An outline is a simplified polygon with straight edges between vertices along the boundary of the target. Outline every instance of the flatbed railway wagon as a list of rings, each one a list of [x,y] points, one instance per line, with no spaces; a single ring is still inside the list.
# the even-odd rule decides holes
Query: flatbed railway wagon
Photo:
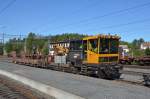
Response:
[[[143,65],[148,66],[150,66],[150,56],[136,57],[131,57],[125,56],[127,57],[122,57],[119,59],[119,63],[122,64],[127,65],[125,64],[130,65],[136,64],[134,65],[145,66]]]
[[[142,56],[144,57],[140,57],[134,58],[134,60],[137,64],[141,65],[145,65],[150,66],[150,56]]]
[[[120,64],[129,65],[134,65],[132,64],[138,65],[140,65],[143,66],[141,65],[145,66],[143,65],[150,66],[150,56],[146,55],[148,56],[133,57],[131,57],[128,53],[124,52],[122,48],[120,46],[119,48],[119,54],[120,52],[119,57],[119,62]]]
[[[61,70],[68,69],[68,71],[76,73],[80,73],[86,75],[95,75],[101,78],[108,79],[116,79],[120,78],[121,73],[120,72],[121,68],[122,70],[122,66],[118,64],[119,62],[119,50],[118,52],[119,47],[119,43],[120,37],[116,35],[98,35],[94,36],[84,37],[83,39],[77,40],[70,40],[67,42],[69,46],[67,46],[68,48],[68,52],[63,55],[55,55],[57,54],[47,56],[45,60],[47,60],[46,64],[43,66],[47,68]],[[32,62],[31,61],[36,59],[37,60],[42,59],[40,58],[33,58],[30,60],[31,57],[26,57],[28,61],[23,61],[26,62],[32,66]],[[36,64],[39,68],[42,61],[35,61],[37,62]],[[50,43],[51,47],[54,43]],[[60,67],[62,68],[57,68]]]

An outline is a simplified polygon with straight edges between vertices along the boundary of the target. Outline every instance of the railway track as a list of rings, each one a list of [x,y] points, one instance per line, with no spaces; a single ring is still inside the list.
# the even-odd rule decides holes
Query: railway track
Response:
[[[15,81],[4,76],[0,75],[0,99],[53,99],[51,98],[46,98],[49,97],[45,95],[44,97],[44,94],[34,90],[34,89],[29,88],[29,87],[19,83],[20,82]]]
[[[130,77],[130,80],[126,80],[126,78],[117,80],[117,81],[122,82],[123,82],[136,85],[140,85],[150,87],[150,73],[137,72],[133,71],[122,71],[122,75],[123,74],[127,75],[125,74],[129,75],[134,76],[136,77],[136,81],[135,79],[131,79]],[[145,75],[145,76],[144,77],[144,75]],[[138,78],[138,79],[137,80],[137,78]],[[143,79],[142,80],[142,78],[143,78]]]
[[[135,81],[137,82],[128,80],[120,79],[118,80],[116,80],[114,81],[124,83],[136,85],[144,86],[144,80],[143,82],[139,82]]]
[[[132,80],[134,81],[123,79],[113,80],[115,81],[123,83],[126,83],[136,85],[145,86],[146,85],[148,88],[150,86],[149,82],[150,84],[150,81],[148,81],[148,85],[145,84],[144,78],[143,79],[142,81],[136,81]],[[120,72],[123,74],[133,75],[138,76],[139,76],[143,77],[143,74],[145,73],[141,72],[129,71],[125,70],[124,72],[124,70]],[[79,73],[76,73],[74,74],[84,75],[86,74]],[[56,70],[58,69],[54,69],[54,68],[51,70]],[[73,72],[67,72],[70,73],[75,73]],[[66,72],[68,71],[64,71],[62,72]],[[93,77],[95,77],[95,76],[96,75],[92,76]],[[87,76],[89,76],[89,75],[85,75]],[[58,71],[60,71],[59,69]],[[54,67],[54,66],[53,65],[53,67]],[[51,68],[50,67],[50,69],[51,69]],[[97,78],[97,75],[96,77]]]
[[[27,98],[18,92],[14,92],[14,91],[4,84],[0,83],[0,99],[27,99]]]
[[[150,69],[150,66],[146,66],[136,65],[122,65],[126,68],[132,68],[145,69]]]
[[[121,71],[122,74],[127,74],[139,76],[143,76],[143,72],[139,72],[131,71],[124,70],[126,71]]]
[[[118,79],[120,80],[116,80],[114,81],[125,83],[137,85],[142,85],[143,87],[144,83],[144,78],[142,82],[133,81],[122,79]],[[62,70],[60,71],[65,72],[72,73],[76,74],[83,75],[85,74],[81,74],[76,72],[71,72],[68,70],[63,70],[65,69],[61,70],[63,69],[59,67],[53,68],[50,67],[56,67],[54,65],[50,65],[49,68],[42,68],[45,69],[50,69],[58,71]],[[139,76],[143,76],[143,73],[141,72],[129,71],[125,70],[127,71],[121,71],[122,74],[126,74]],[[146,69],[150,69],[150,66],[144,66],[130,65],[124,65],[125,68],[129,68],[127,67],[132,68]],[[8,62],[10,61],[5,60],[5,63],[7,61]],[[33,67],[35,66],[30,66]],[[94,77],[96,76],[91,76]],[[21,65],[23,65],[22,63]],[[40,68],[39,66],[38,68]]]

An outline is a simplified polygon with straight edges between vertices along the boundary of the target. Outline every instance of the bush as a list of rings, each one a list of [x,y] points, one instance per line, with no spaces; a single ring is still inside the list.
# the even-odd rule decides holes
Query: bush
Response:
[[[150,48],[147,48],[145,51],[145,55],[149,56],[150,54]]]
[[[0,46],[0,55],[3,55],[3,46]]]

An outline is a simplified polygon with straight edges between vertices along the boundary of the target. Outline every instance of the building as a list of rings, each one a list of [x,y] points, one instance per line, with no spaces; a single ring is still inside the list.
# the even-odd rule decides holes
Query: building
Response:
[[[141,44],[141,49],[144,50],[147,48],[150,48],[150,42],[145,42]]]
[[[69,41],[60,41],[62,42],[58,42],[50,43],[49,45],[49,49],[53,49],[55,45],[56,46],[62,46],[66,48],[69,48]]]
[[[50,55],[54,55],[54,48],[53,50],[54,46],[60,46],[65,48],[69,48],[70,43],[68,42],[70,41],[62,41],[58,42],[55,42],[49,43],[49,53]]]
[[[56,46],[60,48],[67,49],[72,49],[77,50],[81,49],[82,45],[81,47],[82,41],[83,40],[77,39],[73,39],[75,40],[70,40],[55,42],[50,42],[49,45],[49,55],[54,55],[54,47],[56,47]]]
[[[123,52],[127,52],[125,53],[129,52],[129,50],[128,45],[119,45],[120,48],[122,48]]]

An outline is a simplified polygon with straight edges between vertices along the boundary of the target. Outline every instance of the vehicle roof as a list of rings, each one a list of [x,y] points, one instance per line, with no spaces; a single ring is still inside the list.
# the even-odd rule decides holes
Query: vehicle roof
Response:
[[[120,39],[120,37],[116,35],[112,35],[108,34],[109,35],[100,34],[99,35],[93,36],[84,37],[83,40],[93,39],[100,38],[109,38],[116,39]]]

